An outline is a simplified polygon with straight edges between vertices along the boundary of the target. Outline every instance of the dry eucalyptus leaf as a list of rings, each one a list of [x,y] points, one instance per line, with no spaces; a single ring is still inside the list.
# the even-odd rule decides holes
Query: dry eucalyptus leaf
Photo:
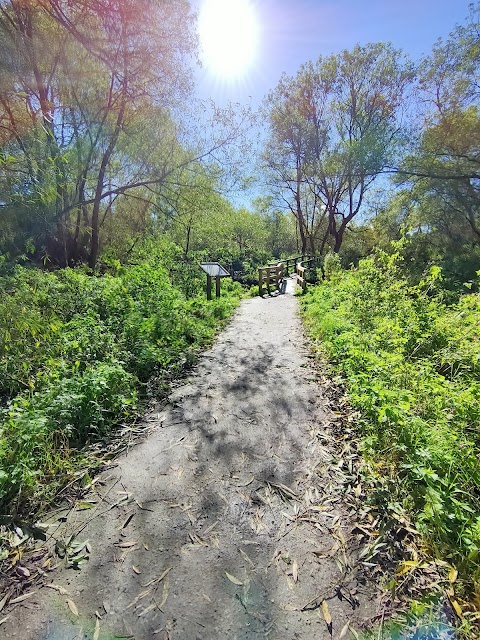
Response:
[[[139,601],[145,597],[150,593],[151,593],[152,589],[148,589],[138,594],[134,599],[127,607],[127,609],[128,609],[136,605]]]
[[[155,603],[153,603],[146,608],[140,611],[137,615],[139,617],[141,617],[145,615],[154,609],[157,608],[157,604]]]
[[[37,592],[29,592],[31,593],[23,594],[23,595],[18,597],[11,600],[10,600],[9,604],[15,604],[23,601],[35,594]]]
[[[119,548],[130,548],[134,546],[139,542],[137,541],[128,541],[130,542],[119,543],[115,545]]]
[[[162,599],[158,607],[161,611],[163,609],[162,608],[165,604],[168,598],[169,592],[169,581],[167,577],[163,585]]]
[[[342,640],[342,639],[347,633],[349,629],[350,621],[347,621],[347,622],[343,627],[339,635],[339,636],[338,640]]]
[[[10,594],[8,593],[6,593],[3,597],[0,602],[0,612],[3,609],[8,599]]]
[[[255,564],[254,563],[251,559],[246,552],[245,552],[240,548],[239,547],[239,551],[243,558],[250,564],[252,568],[255,568]]]
[[[326,623],[329,627],[332,623],[332,618],[329,610],[328,603],[324,599],[321,604],[322,613]]]
[[[59,585],[53,584],[48,584],[44,586],[46,587],[55,590],[62,595],[70,595],[68,591],[66,589]]]
[[[98,617],[96,620],[95,628],[93,636],[93,640],[97,640],[99,639],[100,629],[100,623]]]
[[[79,614],[78,609],[75,603],[71,599],[67,599],[67,604],[72,614],[78,617]]]
[[[243,582],[238,579],[234,576],[225,571],[225,574],[229,581],[238,586],[243,586]]]
[[[166,569],[165,569],[159,577],[151,580],[145,584],[140,585],[145,588],[151,586],[151,585],[160,583],[168,574],[173,568],[174,567],[170,567]]]

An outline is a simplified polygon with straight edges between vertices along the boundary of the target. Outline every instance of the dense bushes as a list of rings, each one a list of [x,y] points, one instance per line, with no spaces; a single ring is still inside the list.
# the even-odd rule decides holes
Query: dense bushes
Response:
[[[413,285],[404,277],[399,255],[381,255],[360,261],[357,270],[332,272],[329,280],[319,285],[303,298],[304,314],[312,335],[320,340],[335,369],[343,375],[353,404],[361,413],[365,449],[378,472],[393,479],[392,493],[386,495],[391,505],[396,502],[411,513],[434,553],[455,563],[467,578],[480,579],[480,354],[480,295],[464,294],[454,306],[444,303],[441,287],[441,271],[435,266],[419,284]]]
[[[228,281],[222,283],[222,298],[207,303],[198,281],[195,280],[197,297],[187,299],[178,286],[173,286],[168,272],[153,257],[133,266],[117,267],[115,275],[91,276],[81,270],[67,269],[52,273],[18,267],[0,280],[0,398],[0,505],[2,510],[15,503],[20,510],[27,502],[54,491],[78,459],[78,451],[84,444],[108,435],[114,425],[130,418],[136,410],[139,392],[152,375],[159,385],[193,361],[195,352],[212,338],[216,328],[234,309],[240,296],[240,286]]]

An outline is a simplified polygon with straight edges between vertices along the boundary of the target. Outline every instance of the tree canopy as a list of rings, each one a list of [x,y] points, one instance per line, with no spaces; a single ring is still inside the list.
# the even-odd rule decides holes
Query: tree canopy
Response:
[[[392,160],[397,150],[401,135],[400,117],[406,94],[413,77],[412,65],[398,52],[386,44],[371,44],[305,64],[294,78],[284,77],[267,98],[265,107],[269,120],[269,135],[264,154],[264,162],[268,177],[278,198],[285,203],[296,217],[302,241],[302,249],[321,253],[328,242],[338,253],[347,226],[361,210],[365,195],[377,177]]]

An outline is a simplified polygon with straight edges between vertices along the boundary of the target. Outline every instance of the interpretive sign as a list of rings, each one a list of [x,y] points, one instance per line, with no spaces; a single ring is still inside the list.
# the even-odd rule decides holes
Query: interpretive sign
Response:
[[[208,262],[204,263],[200,263],[200,266],[207,275],[207,299],[211,301],[211,290],[212,278],[215,278],[216,284],[216,297],[220,297],[220,278],[225,277],[230,277],[230,273],[223,267],[217,262]]]

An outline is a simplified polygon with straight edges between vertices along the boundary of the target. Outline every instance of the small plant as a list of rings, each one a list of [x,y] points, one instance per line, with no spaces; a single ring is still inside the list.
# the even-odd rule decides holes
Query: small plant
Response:
[[[332,278],[336,274],[342,271],[342,268],[340,256],[336,253],[329,252],[325,255],[323,269],[324,277],[328,280]]]

